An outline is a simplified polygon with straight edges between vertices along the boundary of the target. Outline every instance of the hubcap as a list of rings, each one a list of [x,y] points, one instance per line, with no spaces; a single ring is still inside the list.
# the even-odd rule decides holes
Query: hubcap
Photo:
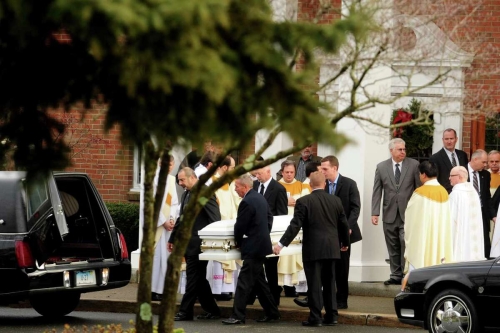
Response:
[[[453,296],[445,296],[437,302],[433,312],[433,322],[432,324],[436,332],[447,332],[454,333],[456,332],[461,333],[470,332],[470,312],[468,308],[460,298]]]

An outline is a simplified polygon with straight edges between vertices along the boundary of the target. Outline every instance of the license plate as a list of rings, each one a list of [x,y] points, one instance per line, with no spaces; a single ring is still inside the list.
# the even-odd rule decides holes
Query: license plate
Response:
[[[87,271],[77,271],[76,274],[76,286],[80,286],[95,285],[96,283],[96,279],[95,272],[94,270],[91,270]]]

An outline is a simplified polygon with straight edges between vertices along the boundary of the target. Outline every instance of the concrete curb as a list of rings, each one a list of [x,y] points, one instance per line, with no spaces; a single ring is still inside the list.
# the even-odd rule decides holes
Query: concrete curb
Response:
[[[370,314],[351,312],[339,310],[339,324],[367,326],[374,326],[385,327],[418,329],[418,327],[407,325],[400,322],[396,315],[380,314]],[[128,301],[117,301],[95,300],[82,299],[76,311],[110,312],[113,313],[135,313],[136,309],[136,302]],[[309,310],[305,309],[300,309],[280,308],[281,320],[288,321],[293,321],[300,322],[307,319]],[[254,320],[264,315],[260,306],[256,305],[247,307],[247,319]],[[227,318],[231,316],[232,312],[232,307],[218,304],[221,310],[221,318]],[[152,302],[153,313],[157,315],[159,312],[160,306],[159,302]],[[203,312],[199,304],[195,304],[195,316]],[[27,307],[30,307],[28,302]]]

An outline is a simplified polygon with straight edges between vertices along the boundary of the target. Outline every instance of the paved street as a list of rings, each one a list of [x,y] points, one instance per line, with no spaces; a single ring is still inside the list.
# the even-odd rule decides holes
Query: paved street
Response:
[[[113,323],[121,323],[123,328],[129,328],[129,320],[134,319],[134,315],[130,314],[109,313],[101,312],[84,312],[76,311],[71,314],[57,321],[48,320],[40,316],[32,309],[14,309],[6,307],[0,307],[0,333],[22,332],[25,333],[41,333],[47,331],[52,333],[52,329],[57,330],[54,332],[61,332],[65,323],[81,329],[81,325],[91,326],[100,324],[105,325]],[[250,332],[268,332],[279,333],[302,332],[324,332],[324,331],[344,333],[380,333],[385,332],[410,333],[425,332],[422,330],[366,326],[339,325],[335,327],[305,328],[301,326],[299,322],[283,321],[278,323],[266,324],[260,324],[250,319],[246,325],[237,326],[236,328]],[[175,326],[185,328],[187,333],[231,333],[235,332],[235,327],[223,325],[218,321],[203,321],[183,322]]]

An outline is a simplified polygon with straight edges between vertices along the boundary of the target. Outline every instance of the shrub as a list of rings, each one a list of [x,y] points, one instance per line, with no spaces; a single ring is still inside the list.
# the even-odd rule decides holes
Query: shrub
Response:
[[[105,203],[113,220],[115,225],[120,229],[124,236],[130,256],[130,252],[134,251],[138,248],[139,228],[139,205],[131,203]]]

